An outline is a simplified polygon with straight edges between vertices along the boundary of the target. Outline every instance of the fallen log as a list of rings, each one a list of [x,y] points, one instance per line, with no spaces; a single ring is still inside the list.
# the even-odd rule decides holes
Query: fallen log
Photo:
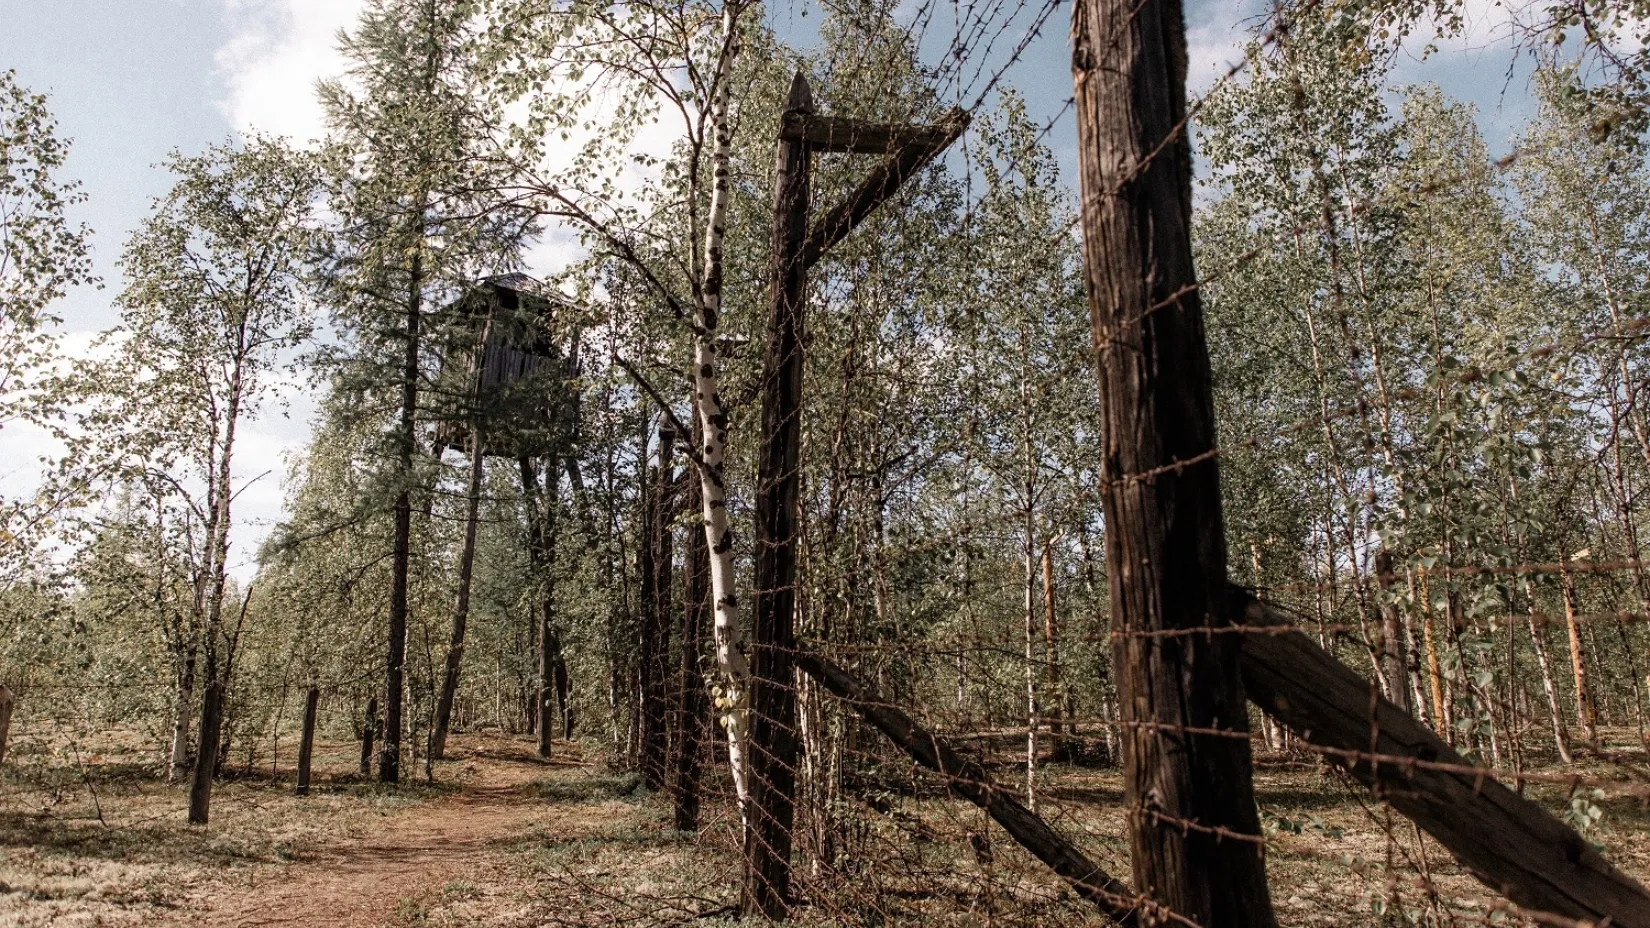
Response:
[[[978,764],[959,755],[949,744],[922,728],[905,713],[864,688],[842,668],[816,654],[804,652],[796,655],[795,665],[845,702],[921,765],[944,776],[951,790],[986,811],[1011,837],[1068,882],[1079,895],[1095,904],[1105,915],[1126,928],[1175,920],[1174,914],[1155,910],[1154,903],[1135,893],[1128,885],[1111,877],[1018,800],[1014,794],[995,783]]]
[[[1298,630],[1279,630],[1293,624],[1286,616],[1236,589],[1234,613],[1246,629],[1240,667],[1248,699],[1347,772],[1437,840],[1476,878],[1521,907],[1617,928],[1650,928],[1650,894],[1638,882],[1615,868],[1581,836],[1544,809],[1500,783],[1486,769],[1472,765],[1433,732],[1378,693],[1378,689]]]

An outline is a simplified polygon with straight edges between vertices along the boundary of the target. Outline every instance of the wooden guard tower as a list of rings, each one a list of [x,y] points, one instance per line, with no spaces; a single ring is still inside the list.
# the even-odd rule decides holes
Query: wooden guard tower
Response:
[[[464,413],[440,422],[433,443],[438,452],[448,447],[468,447],[472,425],[480,431],[482,455],[518,459],[551,453],[568,439],[569,379],[574,375],[575,353],[554,343],[553,327],[558,311],[567,311],[568,305],[540,282],[526,274],[515,273],[486,278],[458,300],[452,310],[461,320],[441,376],[449,395],[458,396]]]

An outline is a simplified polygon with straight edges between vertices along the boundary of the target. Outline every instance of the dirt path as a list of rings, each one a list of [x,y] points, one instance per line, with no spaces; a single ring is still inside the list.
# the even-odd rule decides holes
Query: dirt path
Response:
[[[578,760],[560,759],[547,766],[518,743],[500,741],[459,748],[457,760],[465,785],[453,795],[407,805],[320,846],[301,849],[300,859],[288,864],[253,868],[238,875],[239,882],[219,882],[205,888],[169,925],[238,928],[291,925],[307,928],[369,928],[418,922],[425,907],[457,892],[475,892],[478,886],[500,883],[511,850],[559,815],[556,805],[535,798],[532,783],[558,767],[583,766]]]

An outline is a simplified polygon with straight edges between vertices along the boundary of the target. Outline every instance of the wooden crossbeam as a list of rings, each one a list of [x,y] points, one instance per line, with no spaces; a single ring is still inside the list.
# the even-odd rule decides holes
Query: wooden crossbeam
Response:
[[[799,140],[805,142],[816,152],[839,152],[865,154],[886,154],[912,146],[927,147],[937,145],[943,149],[956,135],[947,136],[947,126],[943,124],[931,126],[921,125],[880,123],[846,117],[820,115],[793,111],[783,114],[779,138],[783,140]]]
[[[1650,928],[1650,892],[1614,867],[1581,836],[1538,805],[1516,793],[1462,757],[1429,728],[1378,694],[1372,683],[1343,664],[1300,631],[1272,629],[1293,624],[1286,617],[1237,589],[1233,618],[1246,626],[1271,627],[1245,634],[1240,666],[1248,699],[1337,764],[1446,847],[1477,879],[1522,907],[1615,928]]]
[[[940,154],[960,136],[969,123],[968,114],[953,108],[937,125],[910,127],[882,127],[891,131],[900,130],[900,144],[882,150],[890,152],[888,158],[876,167],[846,199],[831,210],[812,227],[802,249],[801,262],[804,269],[812,267],[832,247],[843,239],[879,205],[888,199],[908,180]]]

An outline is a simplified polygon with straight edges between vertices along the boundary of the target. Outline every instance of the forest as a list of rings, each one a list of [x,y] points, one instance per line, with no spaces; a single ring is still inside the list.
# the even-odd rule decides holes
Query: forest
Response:
[[[747,0],[368,0],[335,42],[346,69],[314,84],[327,133],[314,141],[248,131],[155,164],[166,189],[123,242],[87,227],[73,143],[25,72],[0,69],[0,445],[30,434],[50,449],[0,485],[0,925],[706,925],[710,924],[1650,927],[1650,501],[1650,218],[1650,4],[1642,0],[1504,0],[1507,54],[1474,64],[1527,103],[1506,135],[1440,84],[1403,80],[1406,60],[1449,57],[1490,5],[1462,0],[1281,0],[1240,23],[1241,53],[1200,84],[1195,36],[1214,5],[1168,0],[846,0],[772,7]],[[66,337],[65,297],[98,287],[114,322],[87,343]],[[247,435],[310,397],[303,447],[277,456]],[[1051,93],[1018,76],[1052,35],[1070,57],[1071,81]],[[280,519],[253,526],[242,494],[278,483]]]

